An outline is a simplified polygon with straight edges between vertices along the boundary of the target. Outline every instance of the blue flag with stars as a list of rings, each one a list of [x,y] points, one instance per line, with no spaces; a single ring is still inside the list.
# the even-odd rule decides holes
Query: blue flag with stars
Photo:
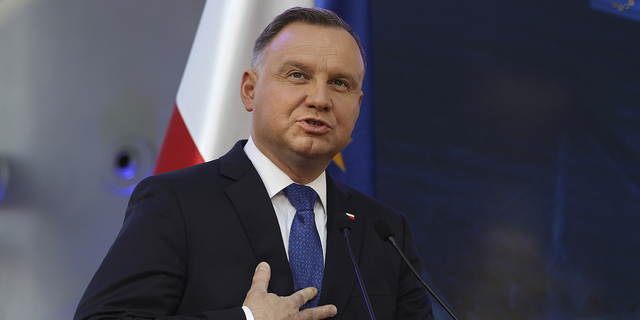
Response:
[[[336,177],[341,181],[359,190],[372,197],[376,197],[376,165],[375,142],[375,125],[373,91],[373,63],[371,33],[371,13],[369,0],[316,0],[316,6],[330,10],[336,13],[351,26],[359,37],[366,55],[367,64],[365,77],[362,89],[364,93],[358,121],[352,134],[351,141],[341,153],[336,156],[328,169],[329,173]]]

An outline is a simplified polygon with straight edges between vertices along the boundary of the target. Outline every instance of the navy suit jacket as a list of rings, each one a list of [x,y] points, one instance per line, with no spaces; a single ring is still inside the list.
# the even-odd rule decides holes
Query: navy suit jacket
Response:
[[[276,215],[261,178],[242,149],[245,141],[240,141],[229,153],[219,159],[185,169],[149,177],[140,182],[131,196],[122,229],[81,299],[74,319],[245,319],[241,307],[252,280],[257,263],[267,261],[272,269],[269,291],[281,296],[294,294],[293,281]],[[380,239],[373,228],[373,222],[384,217],[395,231],[398,242],[416,269],[420,271],[420,262],[407,221],[403,215],[327,175],[327,244],[324,277],[320,305],[334,304],[339,312],[333,319],[369,319],[368,313],[352,265],[345,240],[335,221],[338,214],[351,213],[355,215],[350,240],[377,319],[432,319],[431,306],[424,289],[391,246]]]

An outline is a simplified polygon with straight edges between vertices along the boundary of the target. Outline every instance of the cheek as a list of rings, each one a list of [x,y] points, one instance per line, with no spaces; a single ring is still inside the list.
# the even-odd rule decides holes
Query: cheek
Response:
[[[341,125],[344,129],[353,130],[353,129],[358,118],[359,113],[359,109],[357,105],[355,106],[350,106],[350,107],[338,110],[337,109],[335,113],[337,118],[341,123]]]
[[[286,99],[283,99],[282,95],[278,95],[276,96],[272,95],[267,97],[262,97],[259,104],[255,104],[253,113],[254,121],[259,121],[261,126],[266,128],[271,131],[282,131],[287,127],[291,119],[292,113],[295,109],[291,107],[292,103]]]

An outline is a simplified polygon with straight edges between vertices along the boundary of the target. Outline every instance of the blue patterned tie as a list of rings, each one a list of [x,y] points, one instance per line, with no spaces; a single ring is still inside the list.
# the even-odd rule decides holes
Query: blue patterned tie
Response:
[[[293,277],[295,291],[312,286],[318,289],[318,295],[303,305],[300,309],[318,306],[324,271],[323,253],[319,235],[316,226],[314,214],[313,210],[317,194],[311,187],[295,184],[291,184],[283,190],[288,199],[297,210],[292,223],[290,231],[289,246],[289,261]]]

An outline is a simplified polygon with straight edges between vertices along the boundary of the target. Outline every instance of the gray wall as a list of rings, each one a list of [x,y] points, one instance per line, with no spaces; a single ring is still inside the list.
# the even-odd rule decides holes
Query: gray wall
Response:
[[[178,1],[172,0],[113,0],[83,1],[61,0],[2,0],[0,4],[0,155],[10,166],[10,178],[6,195],[0,204],[0,319],[70,319],[83,292],[120,228],[127,200],[127,187],[146,174],[155,160],[175,100],[175,96],[205,0]],[[116,155],[123,150],[130,152],[139,165],[139,173],[131,180],[121,179],[113,170]]]

